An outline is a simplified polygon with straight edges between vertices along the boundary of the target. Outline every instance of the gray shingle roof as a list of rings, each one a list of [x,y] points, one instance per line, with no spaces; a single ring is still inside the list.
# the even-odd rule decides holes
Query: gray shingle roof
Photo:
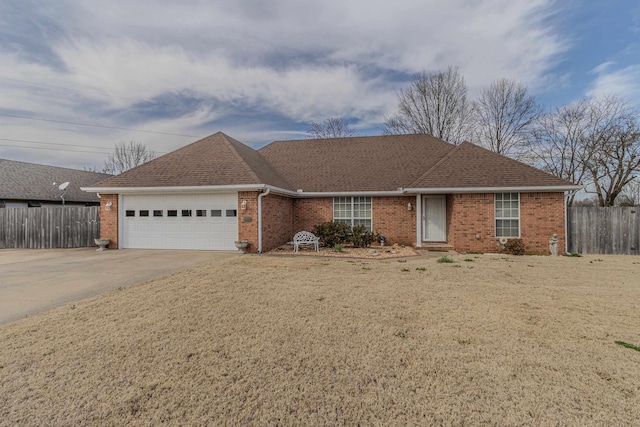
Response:
[[[65,195],[65,200],[69,202],[90,202],[95,203],[100,202],[96,194],[82,191],[80,187],[90,186],[110,176],[109,174],[98,173],[52,166],[0,159],[0,199],[10,200],[53,201],[61,201],[56,197],[61,192],[54,183],[60,184],[64,182],[69,182]]]
[[[101,182],[93,187],[155,187],[178,186],[205,186],[222,185],[267,184],[280,187],[286,187],[287,183],[278,175],[258,152],[223,133],[219,132],[118,175]]]
[[[412,188],[470,188],[503,187],[552,186],[566,186],[572,183],[520,162],[498,154],[468,142],[465,142],[453,149],[435,165],[424,173],[421,177],[408,186]]]
[[[572,186],[573,184],[524,164],[468,143],[456,146],[429,135],[400,135],[323,139],[310,139],[273,142],[257,151],[219,132],[142,165],[92,186],[93,188],[199,186],[265,184],[293,191],[301,189],[305,192],[335,192],[394,191],[400,188],[464,188],[534,186]]]
[[[440,159],[455,147],[429,135],[392,135],[345,138],[311,139],[274,142],[258,150],[271,165],[275,171],[285,178],[293,190],[301,189],[306,192],[373,191],[391,191],[408,185],[417,179]]]

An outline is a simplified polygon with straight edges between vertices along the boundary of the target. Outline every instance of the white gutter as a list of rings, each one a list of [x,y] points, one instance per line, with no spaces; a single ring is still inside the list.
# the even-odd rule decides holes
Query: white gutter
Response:
[[[219,185],[197,186],[173,186],[151,187],[81,187],[81,190],[87,192],[98,192],[104,194],[145,194],[168,193],[207,193],[216,192],[220,193],[225,192],[252,191],[264,190],[265,188],[269,188],[275,193],[291,196],[297,196],[297,192],[264,184],[246,184],[244,185]]]
[[[262,198],[266,196],[270,193],[271,188],[266,188],[266,191],[258,195],[258,253],[262,253]]]
[[[349,191],[327,192],[306,192],[302,190],[293,191],[265,184],[248,184],[246,185],[220,185],[198,186],[174,186],[152,187],[80,187],[84,192],[98,192],[104,194],[144,194],[167,193],[186,193],[255,191],[268,189],[275,193],[297,198],[364,196],[376,197],[383,196],[400,196],[408,194],[432,194],[455,193],[485,193],[508,192],[562,192],[579,190],[584,187],[578,185],[568,186],[532,186],[510,187],[454,187],[432,188],[401,188],[397,190],[379,191]]]
[[[264,188],[265,184],[250,184],[248,185],[228,185],[196,186],[172,186],[150,187],[81,187],[81,190],[87,192],[99,192],[103,194],[118,194],[141,193],[176,193],[199,192],[251,191],[254,190],[260,190]]]
[[[411,194],[432,194],[455,193],[489,193],[512,192],[560,192],[580,190],[584,187],[577,185],[568,185],[566,186],[531,186],[509,187],[466,187],[432,188],[405,188],[404,191]]]
[[[398,189],[400,190],[384,191],[354,191],[332,192],[305,192],[299,189],[296,193],[296,197],[301,198],[333,197],[360,196],[378,197],[379,196],[401,196],[405,194],[406,190]]]
[[[422,215],[423,217],[422,211],[423,207],[422,206],[422,197],[419,193],[416,196],[416,233],[417,231],[416,240],[416,247],[422,246],[422,232],[423,234],[422,225]]]
[[[124,241],[123,240],[123,229],[124,223],[123,219],[125,214],[124,210],[124,206],[121,194],[118,194],[118,210],[117,225],[118,245],[118,249],[123,248]]]

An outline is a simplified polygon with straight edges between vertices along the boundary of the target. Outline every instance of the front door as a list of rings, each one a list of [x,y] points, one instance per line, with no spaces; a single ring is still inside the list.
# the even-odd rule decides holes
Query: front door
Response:
[[[433,196],[423,196],[422,210],[423,218],[423,240],[427,242],[446,242],[446,195],[441,195]]]

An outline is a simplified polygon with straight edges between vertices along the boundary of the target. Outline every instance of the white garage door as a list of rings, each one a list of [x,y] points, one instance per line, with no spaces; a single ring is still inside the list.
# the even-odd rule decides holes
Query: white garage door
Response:
[[[238,236],[237,193],[225,194],[160,195],[122,195],[122,248],[161,249],[232,250],[236,249],[234,243]]]

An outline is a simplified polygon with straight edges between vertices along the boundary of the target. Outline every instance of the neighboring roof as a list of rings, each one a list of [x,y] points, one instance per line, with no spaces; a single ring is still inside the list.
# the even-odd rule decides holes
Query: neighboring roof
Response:
[[[131,191],[156,187],[160,192],[169,187],[236,186],[268,185],[293,192],[301,189],[303,193],[396,192],[400,189],[455,189],[459,191],[470,191],[474,189],[527,187],[529,192],[532,188],[553,187],[555,191],[578,188],[571,183],[519,162],[468,143],[455,146],[427,134],[377,136],[276,141],[256,151],[223,133],[219,132],[121,174],[98,183],[86,189],[96,191],[127,188]]]
[[[400,135],[278,141],[272,143],[259,150],[263,157],[270,163],[274,170],[286,179],[291,189],[296,190],[301,189],[306,192],[382,191],[391,191],[409,185],[455,147],[431,135],[421,135]]]
[[[500,155],[481,147],[468,142],[464,142],[453,149],[434,166],[428,170],[418,179],[407,186],[413,188],[479,188],[502,187],[559,187],[572,185],[572,183],[515,160]]]
[[[69,182],[65,195],[65,200],[69,202],[89,202],[96,203],[100,201],[95,193],[86,193],[79,188],[89,186],[112,176],[108,174],[91,172],[52,166],[0,159],[0,199],[9,200],[54,201],[60,201],[60,191],[54,183],[61,184],[65,182]]]
[[[278,187],[286,187],[287,183],[278,175],[257,151],[220,132],[200,140],[101,182],[91,187],[155,187],[237,185],[250,184],[267,184]]]

